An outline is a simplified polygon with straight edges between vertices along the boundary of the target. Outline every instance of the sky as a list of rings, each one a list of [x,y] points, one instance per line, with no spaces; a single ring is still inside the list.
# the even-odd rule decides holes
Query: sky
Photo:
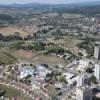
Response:
[[[0,0],[0,3],[3,4],[16,3],[47,3],[56,4],[60,4],[63,3],[61,4],[70,3],[74,3],[81,2],[94,1],[100,1],[100,0]]]

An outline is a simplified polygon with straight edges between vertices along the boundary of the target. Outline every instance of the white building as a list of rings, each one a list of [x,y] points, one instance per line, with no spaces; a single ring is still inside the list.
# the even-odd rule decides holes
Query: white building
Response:
[[[36,77],[36,76],[42,80],[44,80],[47,74],[52,72],[44,66],[42,65],[36,65],[36,69],[35,73],[38,74],[34,77]]]
[[[100,42],[96,42],[94,50],[94,58],[98,60],[100,59]]]
[[[100,93],[96,93],[95,98],[96,96],[96,100],[99,100],[100,98]]]
[[[76,80],[75,77],[76,79],[76,74],[68,72],[67,72],[63,73],[63,74],[65,78],[67,82],[68,81],[69,84],[73,84]]]
[[[92,89],[89,87],[80,87],[76,89],[76,100],[92,100]]]
[[[89,85],[90,83],[90,76],[86,74],[87,75],[81,75],[77,76],[77,87],[84,86],[85,85]]]
[[[85,57],[87,57],[88,54],[87,53],[85,49],[81,49],[80,48],[79,53],[83,53],[81,54]]]
[[[77,70],[83,72],[84,72],[89,65],[90,61],[89,59],[82,59],[78,61],[78,65],[76,69]]]
[[[29,66],[26,66],[22,68],[21,67],[20,72],[19,79],[22,79],[27,77],[28,76],[32,76],[34,72],[33,68]]]
[[[97,80],[100,81],[100,65],[99,64],[95,64],[94,74]]]

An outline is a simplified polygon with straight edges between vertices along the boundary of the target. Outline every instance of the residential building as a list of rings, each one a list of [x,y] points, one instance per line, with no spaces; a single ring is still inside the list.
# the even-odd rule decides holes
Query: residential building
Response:
[[[100,65],[99,64],[95,64],[94,74],[97,80],[100,81]]]
[[[90,83],[90,76],[86,74],[84,75],[79,75],[77,78],[77,87],[84,86],[85,85],[89,85]]]
[[[92,89],[89,87],[85,87],[87,86],[83,87],[78,87],[76,90],[76,100],[92,100]]]
[[[95,44],[94,53],[94,58],[98,60],[100,59],[100,42],[96,42]]]

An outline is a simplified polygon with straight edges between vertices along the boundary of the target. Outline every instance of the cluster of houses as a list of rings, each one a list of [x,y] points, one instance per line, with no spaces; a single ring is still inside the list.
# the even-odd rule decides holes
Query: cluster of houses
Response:
[[[50,96],[50,92],[52,92],[53,91],[49,91],[48,86],[49,88],[49,85],[53,87],[50,87],[56,91],[56,97],[61,98],[63,98],[64,94],[69,91],[74,90],[72,89],[76,87],[83,86],[85,84],[89,84],[90,86],[91,82],[90,80],[93,75],[95,75],[96,77],[95,69],[96,71],[95,67],[96,61],[92,59],[82,59],[78,60],[75,60],[71,63],[65,66],[64,66],[60,64],[55,66],[56,65],[40,64],[35,65],[31,64],[25,64],[21,63],[17,65],[18,67],[17,82],[21,82],[21,83],[26,85],[27,86],[25,87],[30,86],[32,91],[40,91],[46,95]],[[87,68],[91,68],[92,69],[94,73],[87,73],[86,70]]]
[[[49,91],[48,87],[50,86],[48,85],[53,86],[50,88],[55,89],[56,93],[56,97],[57,95],[59,98],[63,96],[64,93],[66,93],[66,91],[70,90],[74,87],[78,87],[83,85],[84,84],[91,84],[90,78],[91,80],[92,75],[97,75],[96,73],[97,71],[95,67],[99,67],[94,65],[97,63],[95,60],[91,59],[82,59],[78,60],[75,60],[71,63],[65,66],[61,65],[62,64],[56,65],[41,64],[37,64],[35,65],[31,64],[27,63],[29,64],[21,63],[17,64],[18,69],[17,70],[18,73],[16,74],[17,76],[16,75],[17,78],[17,82],[22,82],[20,83],[27,85],[25,86],[30,86],[33,91],[43,91],[43,92],[48,94],[49,96],[51,91]],[[93,71],[93,73],[88,73],[85,71],[89,68],[91,68]],[[99,79],[98,76],[97,78]],[[9,70],[9,67],[8,68]]]
[[[19,79],[21,80],[29,76],[31,76],[35,81],[35,79],[38,80],[44,80],[46,75],[49,73],[51,73],[51,71],[49,70],[47,65],[45,64],[39,64],[41,65],[37,65],[34,67],[27,65],[24,66],[20,68],[20,72]]]
[[[33,89],[34,90],[45,89],[47,91],[50,91],[46,88],[50,83],[57,92],[59,96],[60,95],[65,92],[70,88],[74,86],[81,86],[83,83],[83,79],[85,84],[86,83],[90,84],[90,80],[91,76],[90,74],[85,73],[87,67],[91,67],[90,60],[85,59],[81,59],[81,60],[74,61],[70,64],[65,67],[60,65],[55,66],[55,67],[50,65],[44,64],[40,64],[33,66],[29,65],[31,64],[20,65],[19,69],[20,73],[18,76],[18,77],[21,82],[23,82],[28,83],[24,81],[28,81],[29,82],[28,85],[31,85]],[[63,78],[63,80],[59,80],[59,78]],[[60,88],[60,94],[59,92],[58,88],[59,90]],[[46,92],[48,93],[50,92]]]

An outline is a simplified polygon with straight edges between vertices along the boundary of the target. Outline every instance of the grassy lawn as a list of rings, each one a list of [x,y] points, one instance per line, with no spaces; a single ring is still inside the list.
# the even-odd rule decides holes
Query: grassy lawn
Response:
[[[3,64],[1,63],[6,64],[11,64],[15,62],[16,60],[16,59],[10,52],[0,51],[0,63]]]
[[[5,96],[10,98],[10,100],[11,100],[12,97],[20,97],[21,99],[19,100],[30,100],[28,97],[22,96],[20,92],[15,89],[14,88],[5,86],[0,84],[0,89],[4,90],[6,92],[5,95]]]

